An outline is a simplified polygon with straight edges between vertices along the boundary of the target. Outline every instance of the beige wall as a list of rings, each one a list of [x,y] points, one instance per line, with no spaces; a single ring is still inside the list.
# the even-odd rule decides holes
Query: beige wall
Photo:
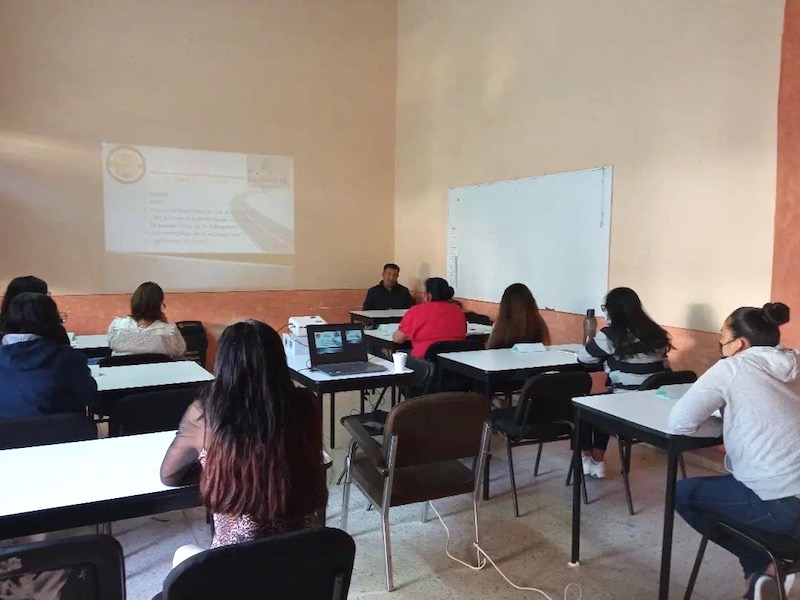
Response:
[[[130,285],[111,290],[105,272],[100,145],[103,141],[196,149],[294,156],[296,216],[296,288],[362,288],[376,280],[383,262],[393,258],[393,194],[397,5],[391,1],[359,0],[169,0],[118,1],[114,0],[0,0],[0,281],[29,271],[46,278],[59,293],[127,292],[145,276],[132,268]],[[270,281],[251,281],[247,288],[270,289]]]
[[[734,306],[766,302],[770,295],[776,162],[776,115],[783,0],[572,0],[399,0],[395,233],[395,254],[408,275],[444,274],[447,188],[605,165],[614,166],[610,286],[627,285],[638,290],[654,318],[667,325],[713,330]]]

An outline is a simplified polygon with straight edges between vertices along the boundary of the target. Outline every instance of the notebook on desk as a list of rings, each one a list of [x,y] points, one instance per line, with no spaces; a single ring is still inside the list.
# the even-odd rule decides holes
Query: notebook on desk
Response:
[[[357,323],[353,324],[316,325],[307,327],[311,368],[333,376],[349,375],[376,372],[387,371],[385,367],[368,361],[367,346],[364,338],[363,325]]]

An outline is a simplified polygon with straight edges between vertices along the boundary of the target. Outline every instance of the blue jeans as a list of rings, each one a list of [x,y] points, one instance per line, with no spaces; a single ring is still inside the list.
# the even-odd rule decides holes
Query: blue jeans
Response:
[[[786,498],[766,501],[762,500],[751,490],[731,475],[684,479],[678,482],[676,494],[676,510],[688,524],[701,534],[705,534],[708,522],[705,513],[710,512],[726,519],[732,524],[738,524],[776,534],[794,537],[800,540],[800,499],[793,496]],[[769,564],[769,558],[732,537],[715,533],[709,538],[738,557],[746,578],[755,573],[762,573]]]

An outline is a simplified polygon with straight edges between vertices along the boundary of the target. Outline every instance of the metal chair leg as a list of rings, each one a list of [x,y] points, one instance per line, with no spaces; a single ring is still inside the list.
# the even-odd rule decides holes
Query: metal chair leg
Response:
[[[388,474],[384,482],[383,497],[381,508],[381,521],[384,545],[386,577],[387,591],[391,592],[394,588],[393,583],[393,569],[391,547],[389,523],[389,514],[391,503],[393,482],[398,440],[397,436],[393,435],[389,443],[387,464],[388,470]]]
[[[490,496],[490,467],[492,456],[490,452],[487,456],[486,462],[483,475],[483,500],[489,500]]]
[[[632,517],[635,513],[634,512],[631,493],[628,473],[630,468],[630,458],[631,446],[629,442],[623,438],[618,438],[617,442],[620,457],[621,469],[629,512]]]
[[[698,552],[688,584],[686,592],[684,596],[684,600],[690,600],[699,571],[709,539],[707,534],[703,536],[703,537],[699,547]]]
[[[540,443],[538,447],[537,455],[535,463],[534,473],[534,477],[537,477],[539,469],[540,461],[543,449],[543,443]]]
[[[430,502],[426,501],[422,503],[421,514],[421,521],[422,523],[426,523],[428,519],[428,513],[429,503]]]
[[[341,529],[346,531],[348,523],[349,501],[350,491],[352,480],[351,467],[352,463],[352,459],[357,447],[357,443],[355,441],[351,441],[350,447],[345,462],[345,470],[342,472],[345,477],[343,492],[341,523]]]
[[[681,473],[682,479],[686,479],[687,478],[685,462],[684,459],[683,454],[679,454],[678,461],[679,459],[679,465]]]
[[[512,448],[511,441],[506,437],[506,443],[508,462],[509,474],[512,491],[513,504],[515,516],[519,518],[519,509],[513,462]]]

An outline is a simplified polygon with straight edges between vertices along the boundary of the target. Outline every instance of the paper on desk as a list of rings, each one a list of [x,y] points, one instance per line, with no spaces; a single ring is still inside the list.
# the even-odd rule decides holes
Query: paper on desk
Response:
[[[399,326],[399,323],[388,323],[386,324],[379,324],[377,328],[378,331],[388,332],[392,333],[398,330]]]
[[[517,352],[523,353],[536,352],[544,352],[547,348],[541,343],[517,343],[512,347],[512,351]]]

